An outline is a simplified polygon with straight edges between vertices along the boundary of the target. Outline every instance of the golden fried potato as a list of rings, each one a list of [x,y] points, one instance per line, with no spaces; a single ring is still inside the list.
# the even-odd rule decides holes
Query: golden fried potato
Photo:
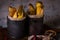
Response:
[[[36,15],[40,17],[42,17],[44,15],[43,12],[44,8],[43,10],[43,6],[42,1],[41,3],[40,1],[36,3]]]
[[[9,6],[9,16],[13,17],[14,13],[16,12],[16,8],[11,6]]]
[[[23,12],[24,14],[23,10],[23,6],[19,6],[19,7],[15,13],[13,17],[13,18],[18,19],[24,18],[23,17]]]
[[[29,14],[31,15],[35,15],[35,10],[34,6],[30,3],[28,7]]]
[[[24,18],[23,17],[24,14],[23,9],[23,5],[20,5],[18,11],[18,19]]]

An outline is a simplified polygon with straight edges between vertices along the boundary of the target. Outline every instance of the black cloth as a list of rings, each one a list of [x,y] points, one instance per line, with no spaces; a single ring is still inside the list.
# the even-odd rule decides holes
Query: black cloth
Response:
[[[58,40],[60,40],[60,32],[57,32],[55,39]]]

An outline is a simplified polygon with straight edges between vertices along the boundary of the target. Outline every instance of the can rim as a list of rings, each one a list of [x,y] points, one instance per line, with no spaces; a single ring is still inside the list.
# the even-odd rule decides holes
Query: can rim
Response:
[[[41,18],[43,16],[32,15],[27,15],[31,18]]]
[[[27,17],[23,17],[22,19],[15,19],[9,16],[8,17],[9,19],[13,21],[21,21],[25,19]]]

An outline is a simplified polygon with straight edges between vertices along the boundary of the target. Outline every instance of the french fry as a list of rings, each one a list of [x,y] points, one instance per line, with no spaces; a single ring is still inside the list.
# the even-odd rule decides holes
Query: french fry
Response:
[[[14,13],[16,12],[16,8],[15,8],[11,6],[9,6],[9,16],[13,17]]]

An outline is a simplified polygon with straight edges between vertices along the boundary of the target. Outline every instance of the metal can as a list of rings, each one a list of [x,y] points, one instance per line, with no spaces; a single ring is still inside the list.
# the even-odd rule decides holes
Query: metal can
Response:
[[[34,15],[30,16],[29,17],[29,35],[39,35],[43,33],[43,30],[42,32],[43,28],[43,17],[39,18],[33,17]]]
[[[7,26],[8,33],[8,37],[13,38],[15,39],[24,37],[26,33],[25,32],[25,24],[26,18],[25,17],[21,20],[11,20],[8,16],[7,19],[7,24],[8,28]]]

